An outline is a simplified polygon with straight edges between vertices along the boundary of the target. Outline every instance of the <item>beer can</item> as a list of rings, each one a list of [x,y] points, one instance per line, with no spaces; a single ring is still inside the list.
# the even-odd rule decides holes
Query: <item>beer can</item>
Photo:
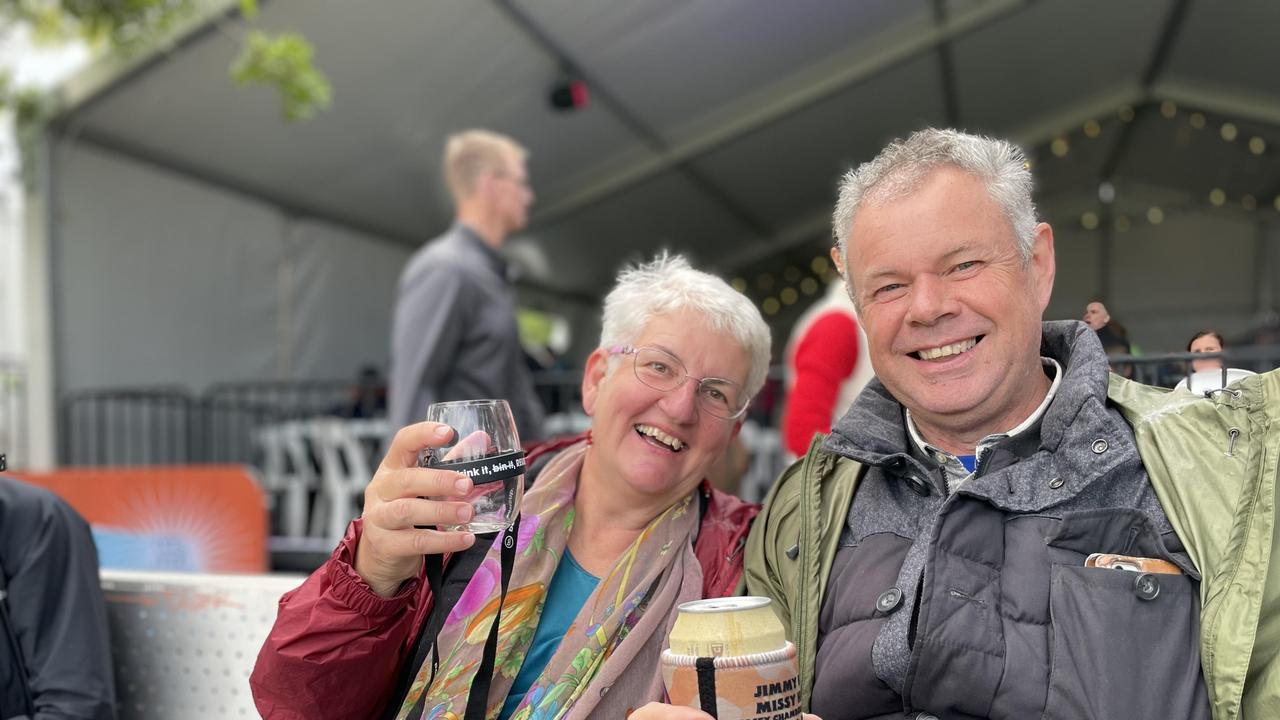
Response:
[[[750,655],[783,649],[787,645],[784,628],[773,612],[770,598],[750,596],[699,600],[678,605],[678,614],[669,636],[671,653],[699,657],[718,657]]]

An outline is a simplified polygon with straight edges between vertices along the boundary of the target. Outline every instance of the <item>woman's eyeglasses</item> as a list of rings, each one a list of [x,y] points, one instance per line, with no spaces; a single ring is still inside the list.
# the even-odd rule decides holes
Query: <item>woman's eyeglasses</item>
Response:
[[[670,392],[680,387],[690,378],[697,382],[697,400],[699,407],[713,416],[728,420],[736,419],[744,413],[751,399],[739,384],[720,378],[695,378],[689,374],[683,363],[675,356],[661,349],[650,347],[618,346],[609,349],[609,355],[632,355],[634,373],[641,383],[656,390]]]

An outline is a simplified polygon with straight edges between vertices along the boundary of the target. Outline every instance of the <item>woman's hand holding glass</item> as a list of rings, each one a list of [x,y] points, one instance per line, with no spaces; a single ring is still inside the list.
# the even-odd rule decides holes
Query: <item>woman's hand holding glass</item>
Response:
[[[471,504],[462,500],[472,491],[473,483],[466,475],[453,471],[418,467],[422,450],[449,445],[455,431],[445,424],[423,422],[400,429],[365,491],[362,534],[357,548],[355,570],[380,597],[392,597],[404,582],[418,574],[425,555],[458,552],[471,546],[476,539],[472,533],[425,529],[421,526],[468,524],[474,513]]]
[[[423,452],[420,462],[422,466],[467,473],[473,480],[473,489],[467,498],[475,512],[470,522],[460,527],[455,523],[448,524],[442,529],[463,530],[478,533],[494,533],[509,527],[517,515],[522,496],[525,458],[508,402],[498,399],[477,399],[432,403],[427,410],[427,420],[448,425],[457,433],[456,442],[437,449],[430,449]]]

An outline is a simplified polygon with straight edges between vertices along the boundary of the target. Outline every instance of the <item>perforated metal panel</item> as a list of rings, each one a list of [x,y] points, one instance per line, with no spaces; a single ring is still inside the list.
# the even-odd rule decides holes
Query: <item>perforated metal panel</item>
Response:
[[[257,718],[247,682],[258,652],[274,621],[279,596],[302,583],[303,576],[287,575],[244,576],[102,571],[102,584],[107,604],[120,720]]]

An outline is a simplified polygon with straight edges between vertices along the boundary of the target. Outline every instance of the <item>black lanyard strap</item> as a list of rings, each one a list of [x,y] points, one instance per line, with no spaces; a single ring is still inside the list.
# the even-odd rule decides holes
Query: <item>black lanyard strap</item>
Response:
[[[518,514],[505,532],[500,550],[501,571],[499,603],[484,648],[481,662],[477,669],[469,693],[464,720],[485,720],[490,686],[493,678],[502,608],[508,588],[515,560],[515,549],[519,531],[520,518]],[[425,555],[427,581],[435,603],[441,603],[443,580],[443,563],[440,554]],[[408,716],[412,720],[419,720],[424,716],[426,699],[439,667],[439,654],[438,643],[433,639],[431,646],[431,679]],[[415,657],[414,665],[420,667],[423,658]],[[433,611],[444,609],[437,607]]]

